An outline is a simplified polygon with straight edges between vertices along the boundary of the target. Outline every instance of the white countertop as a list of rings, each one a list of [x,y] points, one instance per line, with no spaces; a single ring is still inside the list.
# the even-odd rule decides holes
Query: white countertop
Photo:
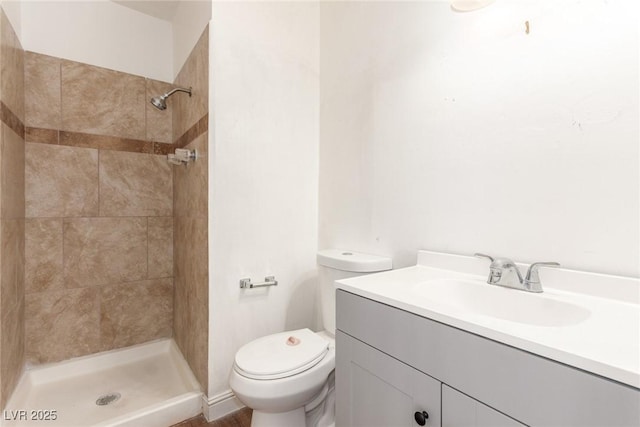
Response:
[[[530,352],[640,389],[640,279],[560,269],[541,270],[540,275],[544,293],[537,294],[485,284],[490,267],[488,261],[471,257],[420,251],[417,266],[337,281],[337,288]],[[440,279],[454,279],[489,287],[474,289],[479,292],[490,291],[489,297],[514,298],[525,305],[530,297],[534,303],[551,304],[562,308],[564,303],[577,307],[582,315],[575,323],[562,326],[553,326],[553,319],[540,319],[537,325],[507,320],[464,309],[450,301],[453,297],[442,293],[442,280],[438,286],[434,285]],[[521,272],[527,271],[522,265]]]

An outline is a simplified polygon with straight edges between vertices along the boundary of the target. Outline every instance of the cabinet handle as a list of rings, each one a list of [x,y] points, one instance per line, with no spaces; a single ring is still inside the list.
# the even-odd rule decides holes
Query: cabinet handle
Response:
[[[425,426],[426,422],[426,421],[429,417],[428,413],[425,411],[421,411],[423,412],[415,412],[414,417],[417,424],[421,426]]]

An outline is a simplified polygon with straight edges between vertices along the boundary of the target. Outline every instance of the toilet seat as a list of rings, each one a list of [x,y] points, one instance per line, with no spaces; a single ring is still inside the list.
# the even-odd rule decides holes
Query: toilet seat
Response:
[[[325,357],[329,350],[329,342],[310,330],[306,328],[298,330],[279,333],[260,338],[249,343],[242,347],[236,354],[234,365],[234,369],[238,374],[248,378],[260,380],[271,380],[285,378],[298,374],[311,368],[316,365]]]

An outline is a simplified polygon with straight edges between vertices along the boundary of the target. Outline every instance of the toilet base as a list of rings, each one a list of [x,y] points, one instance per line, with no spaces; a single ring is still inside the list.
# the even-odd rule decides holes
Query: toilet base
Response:
[[[291,411],[280,413],[270,413],[254,410],[252,416],[251,427],[296,427],[305,426],[306,423],[304,407],[302,407]]]

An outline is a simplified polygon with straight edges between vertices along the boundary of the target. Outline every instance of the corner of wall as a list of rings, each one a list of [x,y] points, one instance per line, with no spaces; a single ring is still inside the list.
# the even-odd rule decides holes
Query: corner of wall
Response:
[[[238,399],[230,389],[226,391],[218,394],[209,398],[205,395],[203,398],[203,413],[205,417],[209,422],[223,417],[245,407]]]
[[[214,50],[213,32],[214,34],[213,20],[210,20],[208,25],[209,31],[209,51],[208,56],[209,78],[210,82],[209,87],[208,107],[209,111],[208,132],[208,154],[207,158],[209,174],[207,178],[208,194],[208,213],[207,224],[208,230],[213,230],[214,194],[215,154],[216,147],[215,142],[215,116],[214,102],[215,86],[212,81],[212,69]],[[214,366],[214,355],[211,334],[213,330],[213,317],[211,314],[211,307],[213,307],[212,276],[213,275],[209,274],[209,300],[208,304],[210,309],[208,323],[209,321],[208,329],[209,333],[207,338],[208,352],[208,367]],[[213,244],[208,244],[208,266],[210,272],[214,271]],[[206,396],[210,396],[213,392],[213,382],[211,379],[211,368],[208,373],[209,376],[208,387],[205,391]],[[211,413],[205,412],[205,416]]]
[[[22,44],[22,36],[21,32],[22,26],[21,0],[0,0],[0,5],[12,26],[17,36]]]
[[[196,45],[202,33],[209,23],[212,15],[212,2],[208,1],[190,1],[179,3],[172,21],[173,39],[173,72],[175,79],[184,65],[193,49]]]

